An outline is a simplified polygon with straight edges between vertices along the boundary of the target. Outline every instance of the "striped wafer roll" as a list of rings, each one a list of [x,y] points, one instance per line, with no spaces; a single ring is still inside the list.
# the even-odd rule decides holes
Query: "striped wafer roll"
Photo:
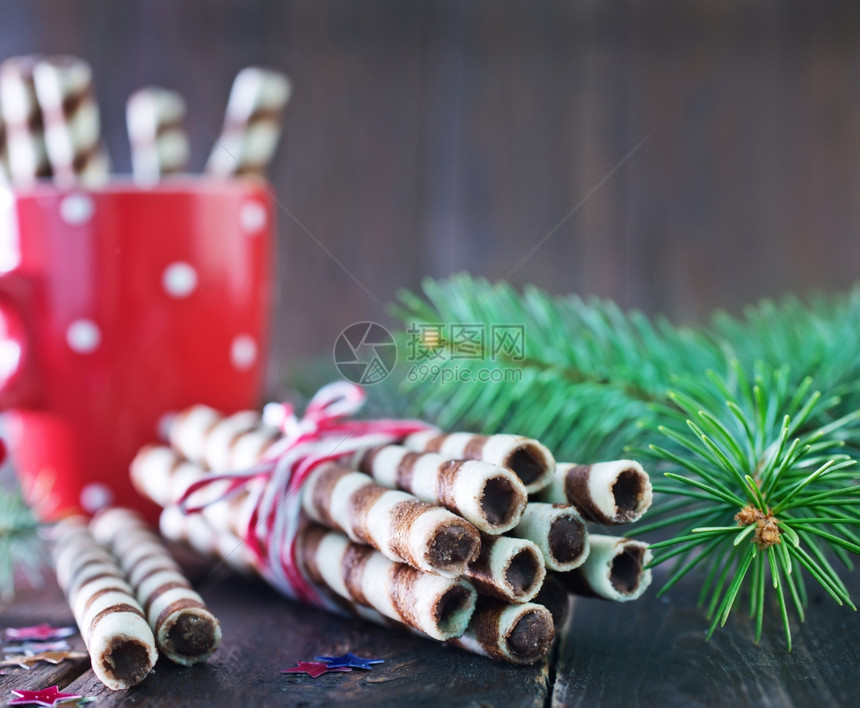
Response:
[[[648,475],[639,463],[629,460],[618,460],[588,465],[581,465],[570,463],[559,463],[556,468],[552,483],[538,495],[543,502],[570,504],[576,507],[587,521],[607,525],[633,522],[639,519],[650,507],[652,500],[652,486]]]
[[[155,183],[165,175],[181,173],[187,169],[189,154],[189,141],[185,126],[186,109],[184,100],[179,93],[160,87],[147,87],[135,91],[129,98],[126,105],[127,127],[131,146],[132,168],[136,182],[147,184]]]
[[[149,528],[137,513],[127,509],[111,508],[97,513],[90,526],[94,537],[111,549],[130,580],[139,601],[145,611],[159,650],[173,662],[187,666],[204,661],[214,654],[221,642],[221,630],[219,621],[207,608],[199,594],[195,592],[161,541]]]
[[[526,490],[521,482],[511,471],[497,465],[475,460],[453,460],[437,453],[417,453],[399,445],[387,445],[357,453],[351,464],[371,476],[381,485],[409,492],[422,501],[438,503],[461,516],[485,533],[500,534],[513,528],[519,521],[527,500]]]
[[[531,600],[535,597],[543,584],[546,572],[543,554],[537,545],[528,540],[501,536],[482,535],[480,553],[476,561],[469,565],[466,575],[480,594],[507,601],[524,602]]]
[[[171,506],[163,509],[159,519],[159,530],[164,538],[187,545],[199,554],[223,561],[229,568],[246,575],[259,575],[258,568],[253,556],[240,538],[228,530],[217,528],[200,514],[185,514],[177,507]]]
[[[518,525],[511,531],[511,535],[532,541],[539,547],[544,556],[546,568],[557,571],[568,571],[581,566],[589,554],[589,537],[583,520],[574,507],[567,505],[557,505],[534,502],[529,502]]]
[[[638,540],[591,534],[591,552],[583,565],[570,573],[561,573],[557,576],[572,594],[618,601],[627,601],[636,599],[644,593],[651,581],[651,570],[644,567],[652,560],[652,554],[647,544]]]
[[[70,518],[59,523],[55,528],[54,556],[58,581],[65,593],[90,655],[94,673],[109,689],[118,690],[130,687],[142,681],[152,669],[157,658],[155,639],[141,608],[115,560],[90,534],[83,518]]]
[[[51,170],[45,148],[42,112],[37,101],[33,77],[33,71],[39,57],[34,55],[9,58],[0,64],[0,114],[5,125],[6,166],[9,180],[16,185],[25,186],[38,178],[50,176]]]
[[[130,470],[131,481],[139,493],[162,507],[168,507],[177,503],[191,484],[205,478],[208,473],[200,466],[189,462],[167,447],[151,445],[141,449],[131,463]],[[209,504],[203,510],[202,515],[216,526],[240,536],[244,535],[251,510],[249,506],[249,495],[244,492],[239,495]],[[195,503],[218,499],[227,490],[229,482],[215,482],[203,492],[207,498],[195,497]]]
[[[223,129],[207,163],[206,170],[208,174],[224,177],[248,175],[262,176],[275,151],[280,137],[282,113],[291,94],[291,85],[287,78],[278,72],[254,67],[241,70],[235,80],[229,97]]]
[[[518,664],[534,664],[546,655],[552,644],[555,633],[552,616],[546,608],[534,603],[510,603],[484,598],[479,598],[468,627],[463,635],[449,643],[478,654]]]
[[[80,181],[97,183],[107,179],[109,171],[109,163],[106,151],[101,141],[99,112],[94,94],[91,69],[88,63],[79,58],[70,56],[57,56],[38,60],[33,71],[37,98],[44,118],[46,150],[55,179],[64,186]]]
[[[467,564],[476,558],[480,549],[480,538],[477,530],[462,518],[439,506],[420,501],[410,494],[376,485],[371,477],[334,463],[329,463],[316,468],[302,487],[302,506],[308,517],[329,528],[345,533],[352,541],[369,545],[390,559],[423,571],[456,578],[466,572]]]
[[[469,433],[455,433],[445,434],[434,430],[412,434],[402,444],[415,452],[437,452],[449,458],[458,459],[479,460],[511,469],[519,478],[529,494],[537,492],[549,483],[556,464],[552,455],[546,447],[536,440],[515,435],[501,434],[486,436]]]
[[[172,421],[167,432],[171,447],[191,461],[215,470],[238,470],[257,465],[272,444],[281,437],[280,430],[262,424],[260,413],[253,411],[243,411],[227,416],[207,406],[195,405],[179,413]]]
[[[340,596],[358,604],[369,606],[385,616],[421,631],[436,639],[444,640],[459,636],[464,632],[474,609],[476,593],[473,587],[466,581],[421,572],[403,564],[394,562],[367,546],[353,543],[340,533],[329,531],[319,526],[309,525],[298,538],[298,555],[305,574],[310,582],[330,589]]]

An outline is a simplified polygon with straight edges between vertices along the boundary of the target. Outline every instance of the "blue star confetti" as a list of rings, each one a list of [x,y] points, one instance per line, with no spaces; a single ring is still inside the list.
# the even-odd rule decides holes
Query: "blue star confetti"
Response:
[[[372,665],[383,663],[384,659],[363,658],[348,652],[341,656],[316,656],[315,659],[326,663],[331,668],[348,667],[358,669],[370,670]]]

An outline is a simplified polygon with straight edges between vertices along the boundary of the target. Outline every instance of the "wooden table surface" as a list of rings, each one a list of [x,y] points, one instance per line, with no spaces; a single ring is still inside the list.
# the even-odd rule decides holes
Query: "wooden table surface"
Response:
[[[0,698],[9,697],[9,688],[38,689],[57,683],[62,690],[98,698],[98,706],[314,706],[318,705],[505,706],[762,706],[852,705],[856,694],[860,616],[812,590],[807,624],[794,626],[795,648],[786,654],[780,631],[768,632],[758,647],[753,644],[747,619],[738,614],[709,643],[704,640],[705,619],[695,605],[695,582],[686,582],[659,600],[652,589],[639,601],[622,605],[578,598],[551,659],[535,667],[514,667],[407,634],[329,615],[285,600],[261,582],[208,569],[198,563],[188,572],[222,623],[224,640],[220,651],[208,663],[190,668],[177,667],[164,659],[141,685],[127,691],[109,692],[93,675],[86,660],[39,666],[29,671],[8,667],[0,678]],[[14,602],[0,610],[0,628],[49,622],[60,625],[73,624],[72,615],[52,579],[42,589],[22,591]],[[312,660],[314,655],[336,655],[348,652],[386,660],[369,671],[325,675],[319,678],[280,672],[301,660]],[[855,598],[860,587],[856,573],[847,580]],[[775,629],[779,620],[773,612],[766,620]]]

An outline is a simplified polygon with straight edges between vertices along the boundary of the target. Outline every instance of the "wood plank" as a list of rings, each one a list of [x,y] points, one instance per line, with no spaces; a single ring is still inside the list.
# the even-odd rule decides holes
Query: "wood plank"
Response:
[[[695,579],[682,582],[666,596],[658,600],[653,589],[640,602],[618,605],[580,598],[575,605],[571,628],[564,638],[557,667],[552,706],[589,706],[603,704],[634,706],[776,706],[851,705],[856,697],[859,655],[856,638],[860,628],[860,615],[839,607],[822,591],[818,592],[810,581],[810,606],[805,625],[792,621],[794,651],[787,653],[775,601],[765,617],[765,633],[759,646],[754,645],[751,624],[741,609],[732,616],[723,630],[718,631],[708,643],[704,638],[708,623],[694,604],[699,582]],[[854,572],[844,579],[854,598],[860,591],[860,580]],[[749,606],[742,595],[739,607]]]

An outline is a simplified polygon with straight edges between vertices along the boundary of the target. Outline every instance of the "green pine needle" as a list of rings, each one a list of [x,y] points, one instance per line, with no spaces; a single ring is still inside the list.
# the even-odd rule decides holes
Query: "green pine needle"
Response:
[[[17,572],[32,586],[40,584],[42,578],[41,574],[48,560],[44,545],[38,534],[40,526],[33,513],[23,500],[19,493],[0,488],[0,601],[9,601],[14,598]]]
[[[525,326],[525,352],[515,359],[493,351],[489,345],[473,360],[455,362],[468,377],[449,383],[406,375],[402,388],[409,415],[424,417],[446,429],[507,430],[541,439],[561,461],[590,462],[633,454],[650,458],[658,501],[636,533],[671,529],[672,536],[656,543],[654,565],[674,561],[663,592],[691,573],[702,577],[700,601],[711,621],[708,637],[726,621],[744,595],[759,640],[769,599],[778,606],[787,646],[791,650],[790,607],[802,622],[808,598],[805,577],[817,582],[838,603],[854,607],[832,561],[851,568],[850,554],[860,554],[860,491],[853,466],[860,442],[860,287],[845,297],[818,298],[807,304],[793,298],[751,306],[740,319],[718,312],[708,328],[679,328],[636,312],[624,313],[611,301],[551,296],[532,287],[519,294],[510,287],[463,275],[423,284],[426,299],[404,292],[393,312],[404,322],[404,338],[421,326],[477,323],[486,327]],[[477,375],[481,368],[518,376],[482,382]],[[444,356],[450,341],[441,339],[442,367],[456,364]]]

